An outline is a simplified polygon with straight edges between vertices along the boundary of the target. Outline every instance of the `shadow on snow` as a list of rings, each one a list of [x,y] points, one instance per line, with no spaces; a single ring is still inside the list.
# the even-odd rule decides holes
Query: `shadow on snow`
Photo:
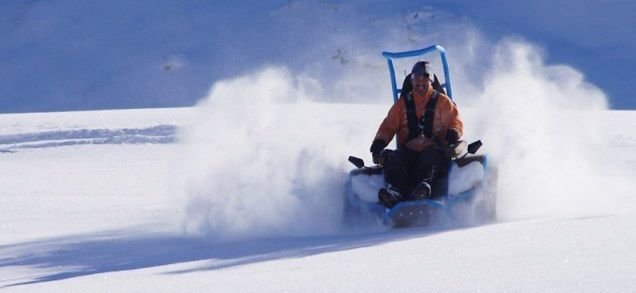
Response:
[[[297,258],[336,251],[353,249],[406,239],[427,236],[435,231],[412,228],[368,233],[345,233],[334,235],[255,239],[224,243],[215,243],[202,238],[186,237],[178,234],[123,231],[103,232],[0,246],[0,268],[17,267],[36,269],[34,276],[0,280],[0,288],[61,280],[102,273],[140,269],[197,261],[209,261],[196,268],[168,272],[168,274],[179,274],[197,271],[214,270],[278,259]]]

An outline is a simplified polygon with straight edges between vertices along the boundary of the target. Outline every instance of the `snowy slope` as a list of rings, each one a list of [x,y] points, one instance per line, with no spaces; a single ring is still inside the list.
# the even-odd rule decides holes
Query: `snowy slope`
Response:
[[[358,5],[335,6],[319,1],[322,9],[336,14],[309,14],[316,6],[293,1],[278,6],[254,8],[274,12],[257,20],[277,19],[264,30],[290,34],[289,40],[301,40],[313,50],[294,51],[299,59],[316,62],[273,66],[242,60],[227,61],[250,65],[242,69],[215,67],[226,78],[213,83],[206,95],[202,89],[195,107],[0,115],[0,288],[9,291],[37,292],[100,291],[402,291],[634,291],[636,184],[636,135],[634,111],[610,111],[607,94],[572,66],[548,64],[541,49],[522,40],[507,38],[493,42],[462,20],[426,6],[406,15],[396,6],[397,19],[369,18],[371,24],[352,22],[333,51],[311,46],[312,41],[344,26],[331,20],[355,16]],[[456,101],[465,122],[465,140],[483,139],[485,149],[499,169],[498,208],[499,222],[486,226],[440,231],[419,228],[392,230],[376,228],[349,230],[340,225],[343,188],[350,166],[345,160],[348,155],[358,155],[369,161],[368,146],[390,103],[386,67],[377,49],[395,41],[398,50],[433,41],[439,40],[450,49]],[[58,91],[42,85],[48,93],[58,93],[74,107],[94,89],[118,106],[138,92],[138,79],[149,67],[167,75],[153,80],[152,85],[203,83],[207,89],[211,78],[187,79],[199,74],[187,60],[206,60],[207,52],[180,53],[183,48],[166,46],[147,59],[124,59],[101,72],[125,72],[122,77],[101,84],[95,76]],[[430,34],[430,19],[456,19],[449,29],[461,35]],[[30,2],[29,17],[47,15],[52,8],[79,13],[42,2]],[[35,27],[12,27],[36,35],[56,26],[44,20]],[[327,58],[344,66],[332,71],[316,53],[333,52]],[[303,27],[290,25],[305,22],[326,28],[305,36]],[[199,47],[200,38],[184,35],[184,48]],[[278,60],[277,47],[263,47],[267,59]],[[370,12],[388,6],[384,2],[368,1]],[[102,38],[82,41],[75,46],[102,44]],[[16,75],[25,88],[42,86]],[[162,14],[142,7],[130,7],[129,16],[139,11]],[[115,4],[105,8],[108,15],[123,10]],[[401,78],[411,64],[405,63],[397,71]],[[392,31],[396,23],[415,29]],[[384,28],[381,39],[374,39],[375,28]],[[14,51],[28,53],[28,41]],[[70,33],[84,34],[83,27],[74,27]],[[86,7],[101,8],[100,4],[85,2]],[[130,56],[113,49],[114,56]],[[201,15],[202,26],[212,25]],[[220,16],[229,17],[227,11],[216,11]],[[77,77],[88,72],[80,68]],[[154,93],[164,93],[159,85]]]
[[[351,231],[337,226],[338,216],[329,209],[340,198],[347,165],[343,162],[348,154],[366,154],[367,141],[374,130],[366,124],[375,124],[385,113],[387,105],[329,104],[288,100],[296,89],[281,81],[271,97],[263,96],[258,108],[268,110],[245,121],[228,120],[233,130],[206,129],[206,118],[218,123],[238,113],[226,113],[204,102],[196,108],[0,115],[0,155],[2,186],[0,225],[0,284],[5,291],[32,292],[143,291],[173,292],[177,291],[252,292],[275,291],[541,291],[634,291],[635,229],[636,221],[633,178],[636,164],[636,131],[623,126],[634,124],[635,114],[630,111],[574,111],[567,116],[581,124],[592,118],[603,137],[589,146],[599,157],[601,179],[614,184],[601,194],[556,194],[538,189],[527,202],[521,198],[526,187],[505,176],[499,209],[503,221],[487,226],[445,231],[418,229]],[[594,189],[607,183],[591,181],[582,165],[566,165],[568,174],[545,173],[563,178],[567,188],[579,192],[571,183]],[[481,115],[475,108],[464,108],[466,123],[476,125]],[[277,80],[277,73],[267,72],[254,78],[257,89],[260,82]],[[305,128],[284,126],[280,121],[302,121]],[[259,146],[241,144],[243,137],[250,137]],[[156,132],[148,129],[162,125],[170,131]],[[244,160],[239,157],[258,149],[262,149]],[[211,96],[223,91],[223,85],[217,85]],[[316,187],[315,183],[333,182],[330,186]],[[567,180],[570,176],[582,177],[577,182]],[[215,145],[218,134],[225,145]],[[162,139],[138,139],[139,135]],[[524,206],[533,213],[519,212]]]
[[[629,109],[636,107],[633,96],[636,62],[633,56],[636,40],[631,30],[636,24],[632,14],[635,4],[631,1],[587,1],[573,0],[498,3],[500,1],[431,1],[407,2],[380,0],[343,1],[339,0],[273,0],[253,2],[217,1],[180,2],[176,1],[148,1],[132,3],[128,1],[65,0],[61,1],[0,1],[0,113],[21,112],[190,106],[204,95],[211,82],[252,71],[256,68],[273,64],[290,67],[294,72],[329,81],[339,81],[353,75],[362,75],[372,81],[385,81],[385,61],[376,57],[379,51],[413,50],[438,42],[449,50],[453,68],[466,67],[470,82],[480,83],[497,43],[510,37],[526,39],[540,48],[552,64],[567,64],[576,68],[607,93],[614,108]],[[350,93],[366,86],[379,91],[376,82],[338,85],[329,95],[334,100],[356,100]],[[466,88],[457,91],[471,93],[471,88],[462,81],[456,84]]]

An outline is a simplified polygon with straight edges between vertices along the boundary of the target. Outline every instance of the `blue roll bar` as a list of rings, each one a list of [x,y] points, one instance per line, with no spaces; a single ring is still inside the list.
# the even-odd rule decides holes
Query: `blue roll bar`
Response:
[[[442,46],[436,45],[431,46],[423,49],[411,51],[399,52],[382,52],[382,56],[386,58],[389,68],[394,102],[398,101],[400,89],[397,88],[397,83],[393,63],[393,59],[421,56],[433,52],[438,51],[440,55],[443,66],[444,72],[444,82],[442,85],[445,89],[448,96],[452,99],[452,92],[451,81],[447,59],[445,50]]]

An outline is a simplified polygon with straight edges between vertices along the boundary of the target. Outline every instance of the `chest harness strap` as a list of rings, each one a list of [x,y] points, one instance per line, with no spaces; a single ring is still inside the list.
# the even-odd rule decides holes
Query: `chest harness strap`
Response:
[[[405,97],[405,103],[408,127],[409,131],[408,140],[414,139],[421,134],[430,139],[432,138],[433,134],[432,132],[435,109],[438,99],[439,92],[433,90],[430,98],[426,105],[420,120],[418,122],[414,98],[412,92],[408,92]]]

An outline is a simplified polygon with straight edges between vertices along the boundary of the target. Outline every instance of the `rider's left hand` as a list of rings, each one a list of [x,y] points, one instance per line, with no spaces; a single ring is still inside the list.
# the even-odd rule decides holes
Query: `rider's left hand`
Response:
[[[454,145],[458,143],[459,139],[459,134],[457,130],[453,128],[449,128],[446,133],[445,139],[448,144],[450,145]]]

